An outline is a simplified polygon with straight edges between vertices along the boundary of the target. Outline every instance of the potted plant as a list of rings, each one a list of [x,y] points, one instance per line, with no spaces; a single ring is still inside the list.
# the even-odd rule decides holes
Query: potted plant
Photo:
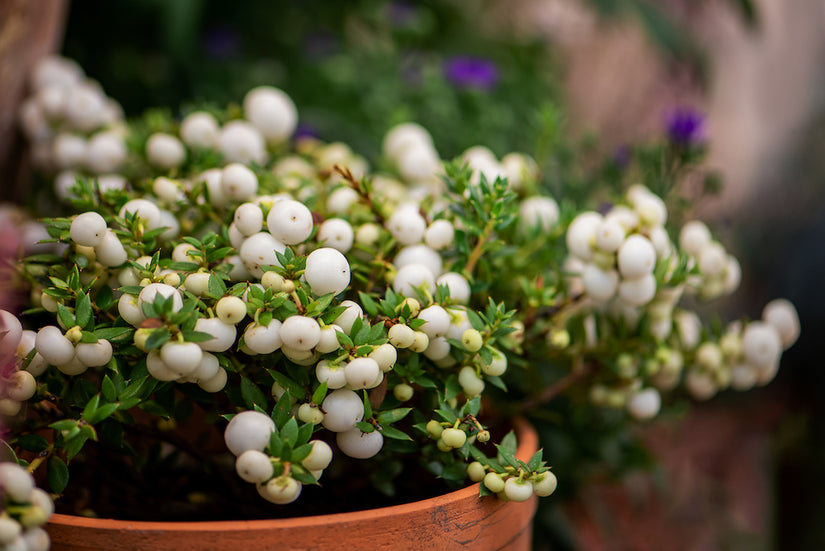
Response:
[[[162,544],[163,527],[130,521],[245,519],[293,516],[300,533],[327,539],[345,531],[366,538],[381,506],[431,496],[477,481],[479,486],[453,494],[459,510],[447,513],[441,497],[403,523],[433,522],[450,532],[459,524],[471,531],[465,540],[451,535],[452,547],[488,539],[489,547],[530,546],[526,530],[537,496],[553,494],[557,482],[542,450],[519,449],[510,422],[561,397],[575,408],[619,411],[626,419],[647,420],[659,413],[663,393],[683,385],[699,400],[729,386],[741,390],[770,381],[799,329],[794,307],[782,300],[767,305],[762,320],[705,328],[696,313],[677,305],[684,293],[710,299],[736,289],[740,266],[701,222],[691,221],[669,234],[668,208],[659,195],[639,183],[604,196],[612,202],[599,213],[548,196],[532,158],[516,152],[499,159],[484,147],[471,148],[454,162],[443,162],[426,130],[410,122],[391,128],[383,142],[384,168],[375,172],[345,144],[306,139],[291,141],[298,114],[289,96],[272,87],[254,88],[238,106],[220,112],[194,111],[178,122],[154,112],[127,125],[115,104],[67,60],[49,58],[34,68],[32,99],[23,106],[22,121],[40,166],[55,176],[56,192],[77,214],[46,219],[41,249],[9,267],[16,281],[26,285],[33,302],[19,317],[3,310],[4,391],[0,407],[7,420],[7,461],[0,472],[4,504],[0,542],[11,549],[44,549],[49,543],[42,528],[53,508],[26,470],[77,514],[123,519],[111,525],[53,515],[51,533],[63,545],[90,545],[94,534],[105,534],[100,547],[132,546],[118,531],[131,524],[157,548],[238,546],[256,534],[253,523],[233,523],[230,544],[190,539],[195,532],[215,537],[222,527],[195,523]],[[315,532],[331,519],[304,516],[343,509],[365,510],[328,536]],[[677,167],[696,158],[689,134],[671,150]],[[303,547],[279,525],[256,526],[285,546]],[[675,169],[648,184],[663,193],[679,176]],[[391,538],[383,526],[369,537]],[[516,528],[505,537],[499,525]]]

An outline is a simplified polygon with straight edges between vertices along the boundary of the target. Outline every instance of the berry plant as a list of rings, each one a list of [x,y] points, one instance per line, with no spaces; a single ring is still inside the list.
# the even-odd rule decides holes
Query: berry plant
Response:
[[[47,239],[10,269],[30,293],[32,305],[19,316],[0,311],[3,391],[0,408],[9,428],[4,437],[8,454],[60,497],[70,480],[69,464],[96,457],[91,448],[102,447],[130,457],[133,470],[147,464],[139,439],[160,426],[169,445],[191,446],[191,423],[219,428],[237,474],[267,502],[282,505],[297,501],[305,487],[336,483],[335,466],[347,457],[374,465],[369,480],[387,494],[402,475],[398,457],[412,457],[431,474],[452,483],[480,482],[480,492],[515,502],[552,494],[558,482],[541,449],[530,458],[515,458],[516,436],[502,427],[502,418],[528,414],[566,394],[580,407],[620,411],[629,421],[655,418],[669,394],[684,391],[701,401],[728,387],[743,391],[775,377],[782,351],[796,340],[800,328],[794,307],[782,299],[769,303],[760,320],[707,324],[680,299],[709,300],[735,291],[741,276],[739,264],[698,220],[674,227],[662,182],[633,172],[599,212],[550,196],[533,158],[513,152],[500,159],[480,145],[452,161],[442,160],[427,130],[410,122],[390,128],[382,145],[384,171],[375,171],[346,145],[307,138],[290,141],[299,117],[290,97],[273,87],[258,87],[225,111],[194,111],[179,121],[153,113],[127,125],[111,101],[68,60],[51,57],[36,66],[21,120],[39,167],[54,181],[55,195],[77,214],[43,219]],[[18,465],[3,462],[0,483],[4,491],[0,547],[38,549],[52,504]],[[665,183],[675,185],[678,170]]]

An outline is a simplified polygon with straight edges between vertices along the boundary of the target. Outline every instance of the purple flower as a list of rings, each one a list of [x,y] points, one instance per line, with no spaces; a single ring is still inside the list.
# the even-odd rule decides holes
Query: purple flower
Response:
[[[666,130],[669,140],[674,144],[678,146],[689,146],[702,144],[706,140],[703,114],[695,109],[688,107],[682,107],[674,110],[669,113],[666,118]]]
[[[239,52],[240,46],[240,36],[236,29],[228,26],[219,26],[209,30],[204,38],[204,47],[208,56],[214,59],[229,59],[235,56]]]
[[[304,138],[321,138],[317,128],[307,123],[299,123],[293,135],[293,140],[298,140]]]
[[[494,88],[499,78],[499,73],[495,64],[491,61],[486,59],[462,56],[458,56],[447,60],[444,65],[444,73],[447,80],[455,86],[459,88],[472,88],[482,90],[490,90]]]

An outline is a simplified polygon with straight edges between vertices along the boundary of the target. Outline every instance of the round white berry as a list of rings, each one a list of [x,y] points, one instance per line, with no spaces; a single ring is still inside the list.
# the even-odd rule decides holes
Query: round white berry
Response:
[[[382,151],[387,158],[394,160],[401,154],[401,152],[411,146],[427,145],[432,146],[432,138],[427,130],[423,127],[415,123],[410,122],[397,125],[388,131],[383,140],[382,145]]]
[[[252,198],[256,195],[258,188],[258,181],[257,177],[253,171],[241,163],[236,162],[225,166],[221,172],[220,186],[224,195],[231,200],[242,201],[248,200]]]
[[[33,476],[16,463],[5,461],[0,463],[0,488],[11,500],[24,503],[29,501],[30,496],[35,486]]]
[[[618,292],[619,297],[626,303],[633,306],[640,306],[648,303],[655,297],[656,291],[656,282],[653,274],[647,274],[636,278],[622,280],[619,285]]]
[[[463,366],[459,372],[458,377],[458,381],[467,397],[474,397],[479,395],[484,391],[485,385],[483,379],[479,377],[474,368],[470,366]]]
[[[758,367],[770,366],[778,363],[782,352],[782,344],[779,332],[774,326],[762,321],[754,321],[747,325],[743,333],[742,340],[743,352],[746,362]]]
[[[172,308],[173,312],[177,312],[181,310],[183,306],[182,296],[180,291],[170,285],[162,283],[151,283],[142,289],[138,296],[138,305],[142,308],[144,303],[154,303],[158,295],[167,298],[172,297]]]
[[[647,420],[656,416],[660,410],[661,404],[661,397],[658,391],[653,388],[646,388],[633,394],[630,398],[627,404],[628,412],[637,420]]]
[[[147,354],[146,361],[147,372],[153,377],[161,381],[177,381],[181,376],[181,374],[173,370],[169,365],[164,362],[160,356],[160,352],[156,350],[152,350]]]
[[[345,374],[348,385],[354,389],[364,389],[371,385],[382,372],[378,364],[374,359],[367,357],[360,357],[352,360],[345,366]]]
[[[327,468],[332,460],[333,454],[331,447],[325,442],[320,440],[311,440],[309,443],[313,446],[309,454],[301,463],[307,469],[312,471]]]
[[[361,398],[353,390],[339,389],[328,394],[322,405],[322,409],[325,413],[323,422],[323,426],[329,430],[335,432],[343,432],[355,428],[356,423],[360,422],[363,418],[364,412],[364,405]]]
[[[297,244],[306,240],[311,234],[313,227],[313,220],[311,211],[303,204],[295,200],[287,199],[275,203],[269,213],[267,220],[268,230],[278,240],[286,244]]]
[[[190,376],[196,381],[206,381],[211,379],[217,375],[221,369],[219,363],[219,361],[217,357],[207,352],[203,352],[201,361],[197,368]]]
[[[448,329],[451,321],[449,313],[442,307],[438,305],[433,305],[420,311],[417,318],[426,321],[419,330],[425,332],[430,339],[445,335]]]
[[[397,361],[397,350],[391,343],[384,343],[375,348],[369,355],[369,357],[375,360],[382,372],[386,372],[390,371]]]
[[[435,289],[435,277],[432,271],[426,266],[422,264],[409,264],[398,270],[392,284],[395,292],[408,297],[414,297],[418,296],[415,290],[415,286],[431,292]]]
[[[460,304],[466,304],[469,302],[471,291],[470,286],[465,277],[458,273],[454,272],[449,272],[440,276],[436,281],[436,285],[444,285],[448,287],[450,294],[450,298],[454,301]]]
[[[425,219],[419,214],[417,206],[413,205],[404,205],[396,210],[386,223],[386,227],[392,234],[398,242],[404,245],[412,245],[420,243],[424,236],[427,226]]]
[[[268,480],[273,476],[274,468],[269,456],[258,450],[254,449],[249,449],[238,455],[235,463],[236,471],[241,478],[247,482],[254,483],[262,483]]]
[[[358,304],[350,300],[344,300],[339,304],[347,309],[332,322],[339,326],[348,336],[350,333],[353,325],[356,319],[363,317],[363,310]]]
[[[37,351],[49,364],[57,366],[69,363],[74,358],[74,347],[72,343],[57,326],[44,326],[37,333],[35,344]]]
[[[731,387],[736,390],[741,391],[749,390],[756,385],[758,376],[757,370],[746,364],[736,364],[731,370]]]
[[[326,360],[321,360],[316,366],[316,370],[315,371],[317,380],[321,383],[326,382],[328,389],[338,389],[342,388],[347,384],[345,368],[345,365],[332,365]]]
[[[426,266],[432,273],[436,277],[442,273],[443,262],[438,252],[425,245],[412,245],[402,248],[396,255],[393,261],[393,265],[399,270],[404,267],[413,264],[418,264]]]
[[[703,246],[699,252],[697,261],[699,269],[703,275],[710,276],[717,276],[723,274],[727,265],[728,256],[723,246],[717,242],[710,242]]]
[[[567,231],[566,238],[567,247],[570,252],[581,260],[586,262],[592,260],[596,232],[603,219],[601,215],[596,212],[588,211],[578,215],[571,223]]]
[[[100,174],[116,172],[121,166],[125,160],[127,155],[126,147],[121,136],[114,132],[108,131],[95,134],[89,141],[86,158],[86,164],[91,171],[95,173]]]
[[[252,162],[263,164],[267,158],[266,145],[264,137],[256,127],[246,121],[234,120],[223,126],[218,137],[218,148],[228,162],[248,164]]]
[[[155,133],[146,141],[146,153],[148,162],[157,168],[165,170],[176,168],[182,165],[186,159],[186,149],[179,139],[169,134],[159,133]]]
[[[718,389],[711,375],[695,369],[691,369],[687,374],[685,378],[685,385],[690,395],[697,400],[704,401],[709,399],[715,395]]]
[[[263,213],[261,209],[257,204],[251,203],[243,203],[235,210],[234,219],[234,224],[238,231],[244,236],[249,236],[261,231],[263,227]]]
[[[121,218],[125,218],[127,213],[140,219],[146,224],[147,228],[152,229],[156,228],[160,226],[160,209],[153,203],[145,199],[132,199],[123,205],[118,213]]]
[[[428,226],[425,232],[424,239],[427,246],[436,250],[447,248],[454,242],[454,229],[453,224],[446,220],[441,219],[433,222]]]
[[[228,377],[226,370],[219,368],[215,375],[208,379],[198,379],[198,386],[207,392],[212,393],[220,392],[225,387]]]
[[[322,328],[320,338],[315,350],[322,354],[330,353],[339,349],[341,347],[337,337],[337,333],[339,332],[343,333],[343,329],[336,324],[332,324]]]
[[[20,344],[24,333],[20,320],[10,312],[4,310],[0,310],[0,359],[13,355]]]
[[[293,315],[284,320],[280,329],[280,336],[284,346],[303,351],[308,351],[315,347],[320,340],[321,329],[317,321],[313,318],[305,316]]]
[[[7,398],[20,402],[28,401],[36,392],[36,381],[33,375],[27,371],[16,371],[6,380],[5,393]]]
[[[348,456],[359,459],[366,459],[372,457],[378,453],[383,446],[383,436],[377,429],[369,433],[364,433],[357,427],[347,431],[339,432],[336,436],[336,443],[343,453]]]
[[[619,279],[618,271],[612,269],[604,271],[594,264],[587,263],[582,271],[581,280],[585,292],[592,298],[597,301],[606,301],[612,298],[618,289]]]
[[[548,231],[559,221],[559,210],[558,205],[555,200],[550,197],[534,196],[522,201],[519,207],[519,229],[524,232],[538,227],[543,234]]]
[[[286,246],[275,238],[268,232],[260,232],[251,236],[244,240],[240,248],[239,255],[248,271],[254,276],[258,278],[262,277],[263,273],[262,266],[281,266],[276,253],[282,253],[286,250]]]
[[[711,233],[707,226],[702,221],[689,221],[682,227],[679,237],[679,245],[681,249],[691,256],[697,257],[702,249],[711,242]]]
[[[189,375],[195,372],[199,367],[202,360],[203,351],[196,343],[188,342],[168,341],[160,348],[160,356],[164,363],[173,371],[181,375]]]
[[[269,354],[281,347],[282,343],[280,335],[281,321],[273,318],[268,325],[264,326],[255,322],[248,325],[244,333],[244,341],[249,349],[256,354]]]
[[[297,124],[298,117],[295,105],[287,94],[276,88],[268,86],[260,86],[249,91],[245,97],[243,103],[244,116],[255,126],[268,141],[273,142],[283,141],[291,136]]]
[[[532,482],[528,480],[521,480],[512,477],[507,479],[504,490],[506,496],[508,500],[516,502],[524,502],[532,496],[534,491]]]
[[[227,447],[234,455],[238,456],[248,450],[262,451],[269,445],[271,433],[275,431],[275,424],[269,416],[260,412],[250,410],[238,413],[231,419],[224,432],[224,439]]]
[[[78,343],[75,349],[76,358],[83,364],[89,367],[100,367],[108,364],[112,357],[113,351],[111,343],[107,340],[103,339],[98,339],[97,343]]]
[[[538,475],[533,482],[533,490],[536,495],[540,497],[545,497],[550,495],[557,489],[557,477],[552,472],[548,471]]]
[[[302,485],[294,479],[288,476],[280,476],[269,481],[264,486],[260,486],[259,494],[270,502],[277,504],[287,504],[293,502],[300,496]]]
[[[623,278],[638,278],[652,273],[656,262],[656,251],[649,239],[639,234],[635,234],[628,237],[622,244],[618,250],[617,257],[617,261],[618,269]]]
[[[238,324],[246,315],[246,303],[240,298],[233,296],[224,296],[216,303],[215,312],[220,320],[227,324]]]
[[[101,243],[94,247],[97,261],[105,266],[110,267],[119,266],[127,261],[128,255],[122,243],[115,233],[111,229],[107,229],[104,237]]]
[[[412,346],[415,340],[415,331],[407,325],[400,324],[396,324],[389,328],[388,334],[389,342],[393,347],[404,349]]]
[[[217,318],[199,318],[195,325],[195,331],[202,332],[212,335],[212,339],[197,343],[202,350],[212,352],[224,352],[234,343],[236,336],[236,330],[235,326],[226,324]]]
[[[323,295],[329,293],[338,294],[346,290],[350,282],[350,266],[345,256],[336,249],[325,247],[316,250],[309,254],[306,260],[305,278],[316,295]]]
[[[595,233],[595,244],[597,248],[604,252],[611,253],[616,252],[625,240],[625,230],[619,222],[615,219],[605,218],[598,226]]]
[[[216,146],[220,130],[218,123],[214,117],[209,113],[202,111],[198,111],[188,115],[182,120],[180,128],[181,138],[186,145],[197,148],[212,148]]]
[[[354,241],[354,231],[350,223],[343,219],[337,218],[331,218],[324,221],[319,227],[317,239],[320,244],[333,248],[343,253],[345,253],[351,249]]]
[[[796,309],[792,303],[785,299],[775,299],[767,304],[762,311],[762,319],[776,329],[780,336],[783,348],[787,349],[796,341],[800,333],[800,321]]]

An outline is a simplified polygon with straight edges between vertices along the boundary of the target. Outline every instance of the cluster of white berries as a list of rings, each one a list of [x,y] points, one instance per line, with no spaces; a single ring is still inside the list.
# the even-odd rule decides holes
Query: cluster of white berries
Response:
[[[35,486],[34,478],[26,469],[14,462],[0,462],[0,551],[47,551],[50,547],[50,540],[47,532],[42,527],[48,520],[54,511],[54,505],[48,493]]]
[[[248,92],[243,101],[243,111],[245,119],[228,121],[223,127],[213,115],[205,111],[197,111],[188,115],[181,121],[179,137],[169,133],[156,133],[150,136],[145,145],[146,157],[150,165],[161,171],[178,170],[187,160],[187,149],[209,149],[219,151],[227,162],[246,164],[254,163],[263,164],[268,160],[267,145],[282,142],[289,138],[297,125],[297,110],[289,96],[279,89],[269,86],[260,86]]]
[[[74,183],[75,175],[90,174],[105,176],[104,182],[120,187],[126,182],[119,177],[108,177],[117,173],[125,163],[128,153],[125,141],[126,131],[121,107],[116,101],[108,97],[96,81],[86,78],[81,68],[73,61],[57,57],[47,57],[38,62],[32,72],[30,96],[21,104],[20,126],[30,142],[33,159],[38,165],[48,171],[57,173],[55,184],[57,195],[62,198],[68,197],[68,190]]]
[[[496,494],[500,499],[517,502],[522,502],[527,500],[533,495],[544,497],[551,495],[557,487],[557,477],[549,470],[536,473],[527,473],[517,472],[499,473],[487,468],[477,460],[468,465],[467,471],[470,479],[475,482],[483,482],[487,489]]]
[[[235,467],[238,474],[244,481],[255,484],[260,496],[274,504],[287,504],[293,502],[300,496],[302,484],[289,473],[300,468],[312,475],[317,482],[331,461],[333,453],[329,445],[321,440],[309,440],[304,458],[297,462],[282,462],[279,458],[268,455],[265,451],[269,447],[271,434],[276,430],[273,420],[265,414],[253,410],[240,412],[234,416],[225,429],[224,436],[227,447],[236,457]]]

